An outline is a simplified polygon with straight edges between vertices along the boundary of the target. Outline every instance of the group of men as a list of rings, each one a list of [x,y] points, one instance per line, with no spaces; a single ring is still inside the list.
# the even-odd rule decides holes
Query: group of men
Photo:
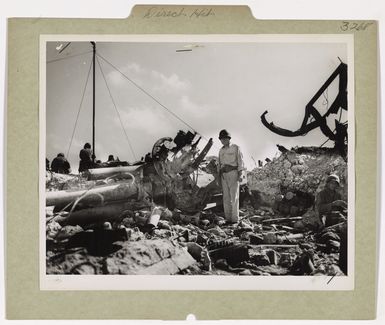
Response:
[[[92,151],[90,143],[86,143],[79,153],[79,157],[80,159],[78,171],[81,172],[94,168],[98,166],[98,161],[94,163],[95,157]],[[63,174],[67,174],[71,173],[71,168],[70,164],[63,153],[58,153],[51,163],[51,167],[49,169],[49,162],[46,158],[46,170],[50,169],[53,172]],[[107,162],[114,162],[115,160],[113,155],[109,155]]]
[[[238,223],[239,219],[239,202],[240,184],[242,180],[243,171],[245,170],[242,153],[238,145],[231,143],[231,134],[225,129],[220,131],[219,138],[223,146],[219,151],[218,160],[218,185],[222,188],[223,198],[223,206],[225,218],[228,224]],[[338,190],[340,186],[340,178],[336,175],[331,175],[327,178],[325,187],[317,196],[315,202],[315,210],[324,225],[330,224],[335,217],[339,215],[338,211],[342,209],[346,209],[346,202],[342,200],[341,195]],[[82,172],[96,167],[95,158],[90,143],[86,143],[79,153],[80,162],[78,171]],[[63,153],[59,153],[53,160],[51,164],[51,170],[57,173],[68,174],[72,171],[70,165]],[[114,157],[110,154],[108,161],[113,161]]]

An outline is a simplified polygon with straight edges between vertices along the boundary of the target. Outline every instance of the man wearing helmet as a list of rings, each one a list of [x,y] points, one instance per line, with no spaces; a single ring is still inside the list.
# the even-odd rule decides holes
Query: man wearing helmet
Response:
[[[231,135],[227,130],[221,130],[218,137],[223,145],[219,152],[218,164],[219,180],[222,187],[223,195],[223,203],[225,216],[227,223],[237,223],[239,216],[239,184],[242,178],[242,172],[244,168],[243,158],[239,146],[230,143]]]
[[[334,174],[327,176],[325,187],[322,191],[317,194],[315,205],[315,209],[324,225],[328,226],[328,225],[336,223],[342,219],[340,212],[347,209],[347,203],[343,200],[341,195],[339,191],[340,184],[340,180],[338,176]]]

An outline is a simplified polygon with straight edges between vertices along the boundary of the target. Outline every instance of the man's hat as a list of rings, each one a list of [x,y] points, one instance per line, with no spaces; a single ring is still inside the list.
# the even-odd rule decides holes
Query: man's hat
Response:
[[[231,136],[230,133],[226,130],[224,129],[220,131],[219,135],[219,139],[225,138],[229,138],[230,140]]]
[[[333,174],[332,174],[328,176],[326,180],[326,183],[328,183],[332,181],[334,181],[338,183],[339,186],[340,184],[340,179],[337,175]]]

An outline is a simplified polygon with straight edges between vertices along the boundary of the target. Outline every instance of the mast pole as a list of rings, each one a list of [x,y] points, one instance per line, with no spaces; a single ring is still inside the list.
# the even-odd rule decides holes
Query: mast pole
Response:
[[[93,150],[92,161],[95,162],[95,155],[96,157],[95,148],[95,66],[96,50],[96,46],[95,42],[91,41],[91,42],[93,49],[93,111],[92,130],[92,148]]]

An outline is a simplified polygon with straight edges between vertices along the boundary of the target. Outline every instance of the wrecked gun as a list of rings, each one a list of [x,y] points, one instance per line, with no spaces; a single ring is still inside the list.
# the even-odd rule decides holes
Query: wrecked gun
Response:
[[[180,156],[176,157],[171,161],[167,158],[169,148],[165,150],[163,144],[172,138],[162,138],[155,143],[153,151],[154,160],[138,166],[129,166],[109,168],[90,169],[86,176],[92,185],[87,189],[46,192],[46,206],[54,206],[54,212],[65,211],[70,212],[65,223],[74,225],[96,223],[106,221],[117,221],[125,216],[122,212],[145,207],[150,207],[155,203],[172,208],[177,208],[183,211],[194,211],[204,206],[204,200],[208,199],[211,187],[205,185],[209,190],[201,192],[199,187],[189,175],[197,170],[213,144],[212,138],[210,139],[203,150],[196,156],[198,152],[193,144],[189,150],[184,150]],[[157,202],[156,198],[161,198],[165,201],[166,197],[170,198],[168,202]],[[117,183],[110,184],[109,180],[117,180]],[[163,154],[159,156],[159,149],[163,150]]]

